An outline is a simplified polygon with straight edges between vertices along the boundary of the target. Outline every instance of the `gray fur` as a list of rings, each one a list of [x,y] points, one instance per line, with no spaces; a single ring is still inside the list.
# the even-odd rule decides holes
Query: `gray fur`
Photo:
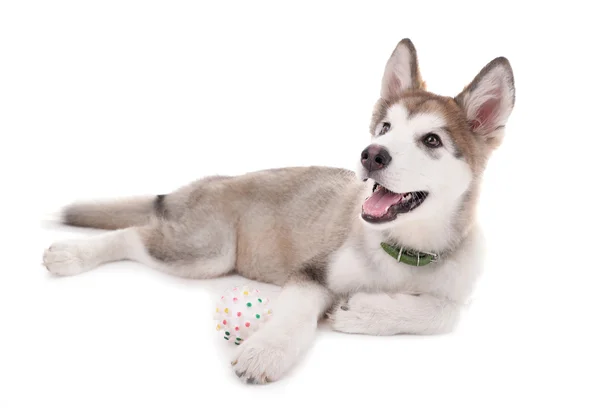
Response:
[[[356,220],[363,196],[363,186],[351,171],[322,167],[308,167],[267,170],[234,177],[213,177],[202,179],[169,194],[141,200],[127,200],[103,204],[76,204],[65,209],[64,223],[80,226],[113,229],[142,224],[140,231],[148,253],[157,260],[167,265],[167,270],[186,277],[216,276],[235,271],[248,278],[282,285],[294,274],[300,274],[320,282],[325,282],[326,257],[343,244]]]
[[[119,229],[133,226],[146,225],[150,220],[154,211],[153,197],[149,196],[147,197],[138,197],[108,201],[98,201],[83,203],[75,203],[70,205],[63,209],[62,216],[62,222],[67,225],[93,228],[109,230]]]
[[[301,266],[298,272],[298,274],[307,279],[311,281],[314,281],[322,285],[326,286],[327,259],[325,258],[320,259],[318,257]]]

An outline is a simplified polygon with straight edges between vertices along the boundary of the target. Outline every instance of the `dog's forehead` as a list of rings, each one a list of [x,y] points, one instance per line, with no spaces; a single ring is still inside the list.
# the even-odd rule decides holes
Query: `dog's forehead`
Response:
[[[379,100],[374,109],[371,124],[371,132],[373,133],[377,125],[386,118],[391,119],[388,114],[393,113],[396,118],[404,122],[417,118],[420,124],[424,124],[426,120],[432,120],[434,125],[443,121],[445,126],[456,129],[461,128],[467,125],[466,120],[460,108],[452,98],[438,95],[425,91],[416,90],[406,92],[402,97],[396,100],[392,101]]]
[[[387,110],[386,120],[390,121],[395,129],[401,129],[411,136],[428,132],[434,129],[446,127],[447,124],[445,118],[437,112],[433,111],[418,111],[410,112],[406,105],[400,103],[396,103]]]

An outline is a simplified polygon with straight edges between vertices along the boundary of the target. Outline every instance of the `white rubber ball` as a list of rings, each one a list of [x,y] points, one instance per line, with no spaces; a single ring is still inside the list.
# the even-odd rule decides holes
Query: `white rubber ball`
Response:
[[[216,329],[219,333],[226,341],[239,345],[248,338],[268,321],[273,312],[269,307],[269,299],[261,295],[259,290],[246,287],[239,288],[235,287],[223,294],[217,304],[215,310]]]

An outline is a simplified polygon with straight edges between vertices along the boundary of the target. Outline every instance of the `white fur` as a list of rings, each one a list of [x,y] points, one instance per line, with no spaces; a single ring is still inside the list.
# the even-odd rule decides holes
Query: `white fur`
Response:
[[[397,293],[393,294],[381,293],[357,293],[350,298],[344,308],[337,308],[330,316],[333,329],[342,332],[378,335],[413,334],[438,334],[450,332],[457,324],[460,311],[459,306],[446,300],[429,295],[416,296],[411,294]]]
[[[465,301],[470,293],[482,267],[484,247],[484,237],[479,228],[475,227],[464,241],[462,246],[448,258],[430,268],[416,267],[400,263],[381,249],[380,243],[386,241],[386,233],[366,229],[361,239],[354,242],[350,241],[334,254],[330,267],[327,286],[337,294],[351,294],[359,291],[374,292],[430,293],[460,302]]]
[[[235,373],[243,380],[250,383],[264,383],[277,380],[292,366],[311,344],[315,333],[319,317],[330,307],[332,300],[331,293],[317,283],[306,283],[286,285],[282,291],[274,306],[275,313],[270,321],[259,331],[238,347],[236,355],[232,363]]]
[[[43,259],[44,264],[49,271],[57,275],[73,275],[84,272],[104,263],[128,258],[131,236],[124,230],[119,230],[84,239],[70,240],[57,242],[53,244],[45,251]]]
[[[87,271],[105,263],[128,259],[135,260],[160,270],[159,264],[148,255],[140,238],[136,227],[104,233],[93,237],[73,240],[60,241],[52,244],[44,253],[43,262],[47,269],[54,274],[64,276],[75,275]]]
[[[402,333],[427,334],[446,332],[452,329],[457,322],[461,307],[466,303],[483,266],[483,237],[479,229],[475,228],[466,239],[462,247],[441,263],[425,270],[398,262],[380,248],[379,243],[386,238],[381,232],[367,230],[362,245],[367,249],[367,253],[361,253],[349,243],[335,254],[328,277],[328,286],[337,293],[350,295],[347,306],[335,308],[329,315],[334,329],[345,332],[371,334],[398,334]]]

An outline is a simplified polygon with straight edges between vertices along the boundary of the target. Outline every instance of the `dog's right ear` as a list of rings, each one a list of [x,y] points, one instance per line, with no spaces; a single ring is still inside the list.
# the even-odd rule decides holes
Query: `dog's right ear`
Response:
[[[416,50],[410,39],[406,38],[399,42],[387,63],[382,81],[381,96],[385,101],[391,102],[398,98],[402,92],[411,89],[423,89],[425,87],[420,75]]]

